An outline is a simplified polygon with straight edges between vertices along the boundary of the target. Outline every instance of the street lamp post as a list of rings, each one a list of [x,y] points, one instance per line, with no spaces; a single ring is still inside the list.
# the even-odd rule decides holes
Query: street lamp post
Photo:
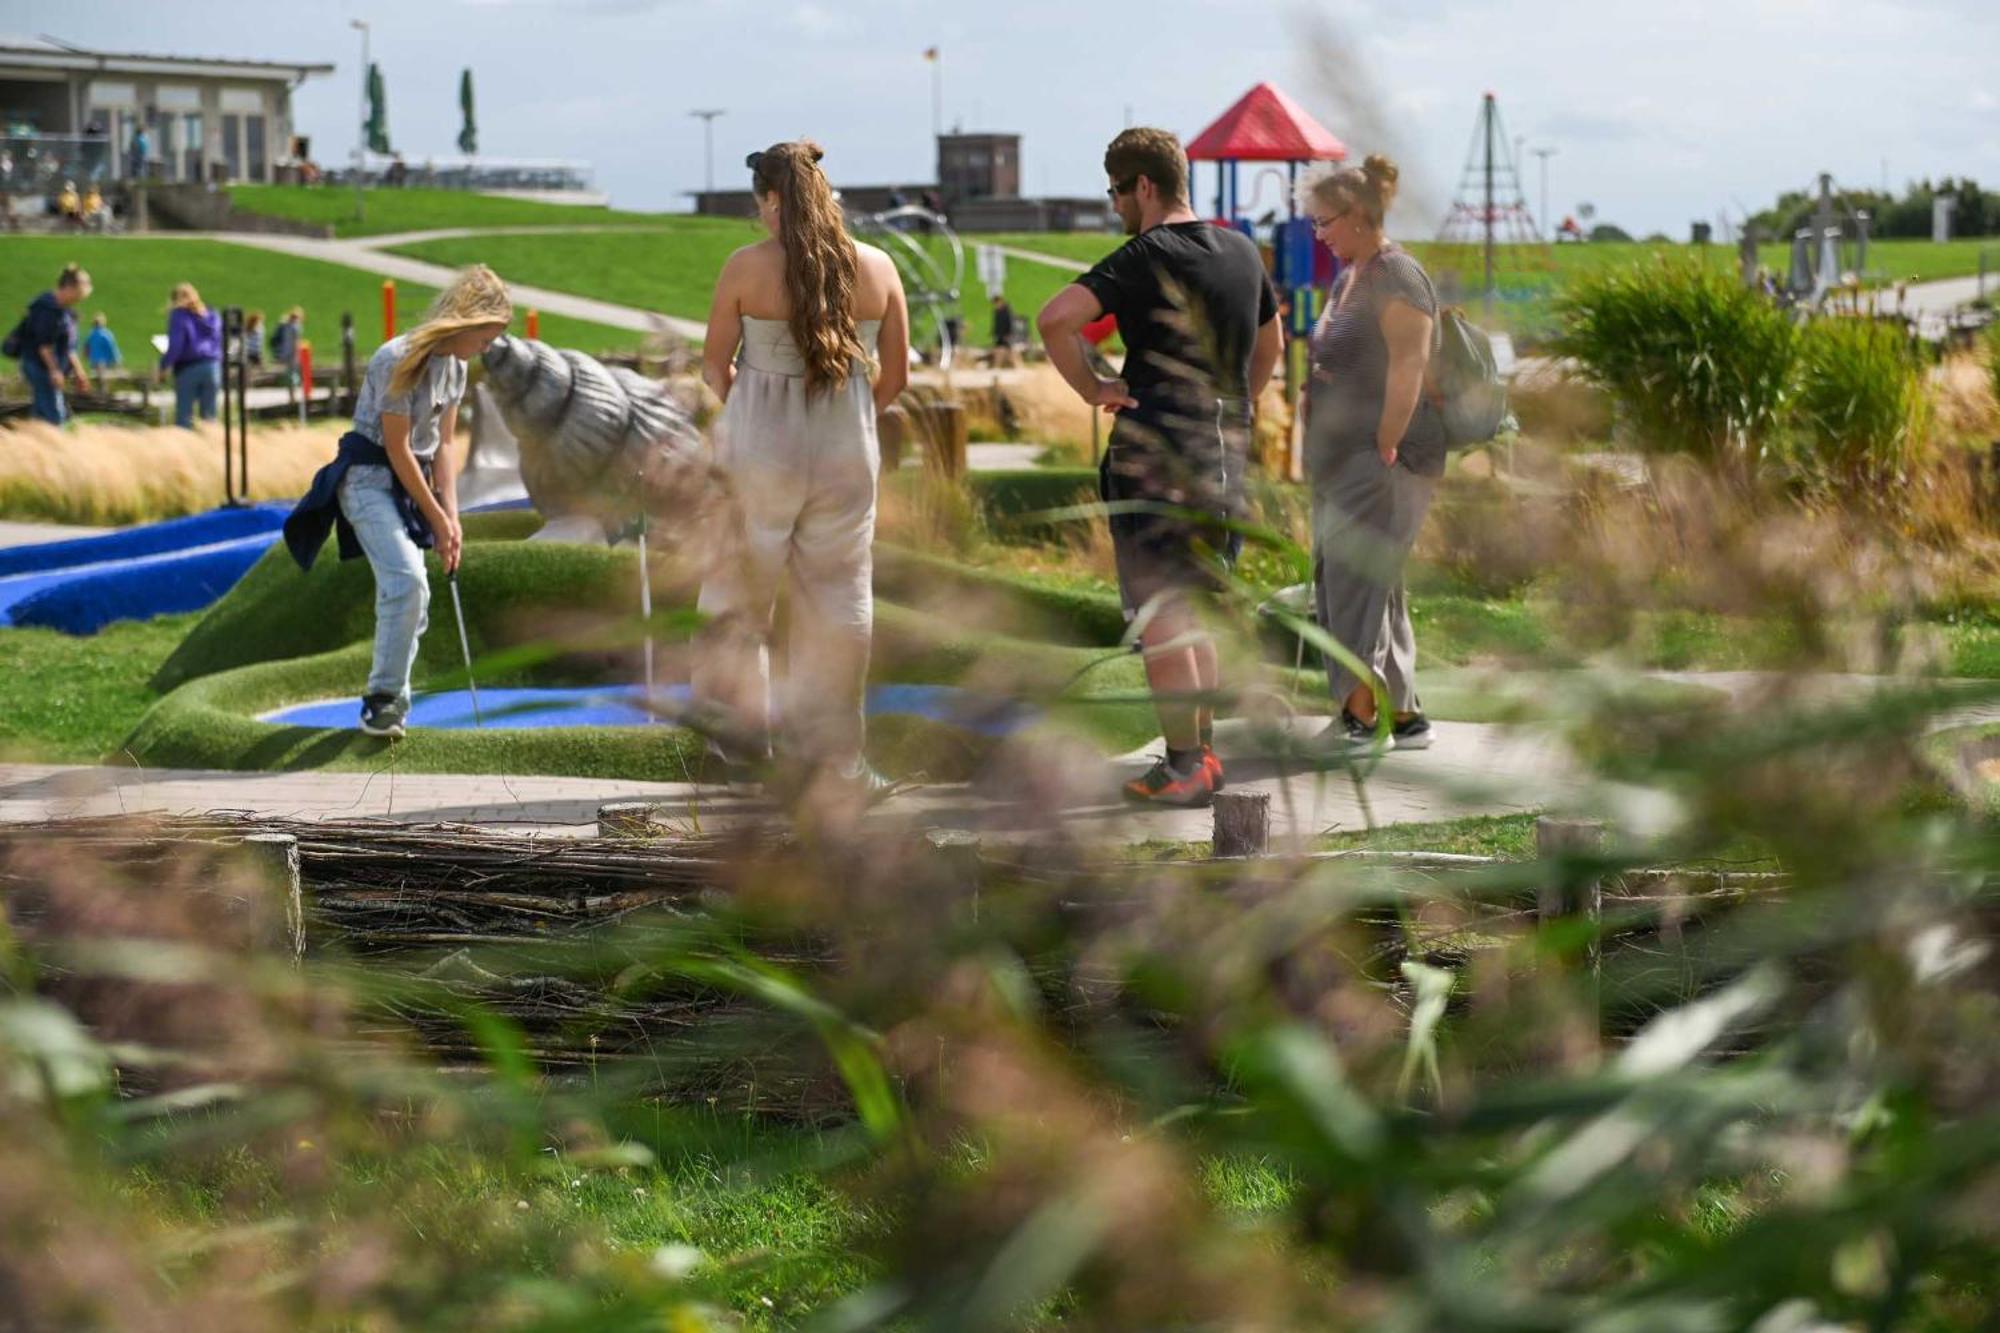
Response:
[[[712,194],[715,188],[714,179],[712,130],[714,119],[726,113],[726,109],[699,109],[688,112],[691,117],[702,119],[704,123],[705,161],[705,192]]]
[[[368,125],[369,45],[369,23],[359,19],[351,19],[350,26],[360,32],[362,44],[359,114],[357,125],[357,140],[354,157],[354,168],[357,221],[363,220],[365,212],[363,184],[365,153]]]
[[[1532,150],[1540,160],[1540,173],[1541,211],[1542,225],[1547,236],[1554,237],[1553,224],[1548,212],[1548,159],[1559,151],[1551,146]]]

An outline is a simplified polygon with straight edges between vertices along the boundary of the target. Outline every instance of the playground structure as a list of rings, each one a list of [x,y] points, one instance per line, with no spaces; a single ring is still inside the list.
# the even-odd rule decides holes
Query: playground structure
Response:
[[[944,215],[913,204],[874,213],[859,214],[850,219],[854,234],[889,253],[901,276],[909,310],[912,348],[940,370],[950,371],[961,338],[960,303],[965,273],[965,253],[959,237]]]
[[[1346,145],[1274,84],[1258,83],[1186,146],[1189,162],[1213,162],[1216,166],[1213,221],[1259,240],[1258,227],[1269,225],[1267,263],[1288,311],[1287,397],[1295,397],[1304,382],[1306,342],[1339,266],[1330,252],[1316,240],[1310,220],[1298,215],[1295,193],[1300,167],[1317,162],[1341,162],[1349,155]],[[1255,214],[1266,185],[1276,183],[1282,197],[1264,215]],[[1242,192],[1241,167],[1245,163],[1259,164],[1247,201]]]
[[[1527,204],[1521,174],[1503,126],[1496,93],[1485,92],[1453,201],[1436,237],[1440,246],[1464,250],[1478,246],[1482,276],[1481,297],[1489,313],[1500,298],[1498,246],[1507,245],[1509,255],[1535,255],[1544,269],[1550,267],[1537,224]],[[1454,269],[1459,266],[1441,263],[1440,268]]]

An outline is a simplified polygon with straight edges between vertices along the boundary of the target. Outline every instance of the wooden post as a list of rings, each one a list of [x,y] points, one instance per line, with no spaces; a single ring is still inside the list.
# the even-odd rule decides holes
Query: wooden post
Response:
[[[891,404],[877,419],[880,471],[886,474],[894,473],[901,467],[910,429],[910,415],[900,404]]]
[[[598,836],[607,838],[652,836],[657,830],[652,819],[657,807],[656,803],[644,801],[620,801],[601,804],[598,809],[597,822]]]
[[[1575,858],[1595,858],[1603,853],[1606,828],[1600,821],[1559,819],[1543,816],[1536,820],[1537,855],[1545,862],[1560,862]],[[1602,920],[1602,881],[1592,878],[1578,885],[1560,879],[1544,885],[1539,894],[1538,915],[1543,921],[1581,914],[1595,926]],[[1598,940],[1594,935],[1587,954],[1593,975],[1597,972],[1601,960]]]
[[[969,435],[969,421],[963,404],[955,401],[937,401],[926,405],[927,432],[936,465],[946,477],[955,481],[963,478],[966,472]]]
[[[305,948],[300,853],[296,835],[277,833],[255,833],[244,838],[244,846],[278,892],[283,895],[285,907],[285,947],[295,965],[303,959]]]
[[[343,369],[343,386],[345,397],[344,413],[351,415],[358,404],[359,383],[356,364],[356,338],[352,313],[343,311],[340,319]]]
[[[979,836],[969,830],[939,828],[926,831],[925,839],[942,882],[951,889],[970,898],[974,921],[978,919],[981,881]]]
[[[1271,794],[1264,792],[1224,792],[1216,795],[1212,802],[1213,825],[1212,855],[1218,858],[1246,858],[1261,857],[1268,854]]]

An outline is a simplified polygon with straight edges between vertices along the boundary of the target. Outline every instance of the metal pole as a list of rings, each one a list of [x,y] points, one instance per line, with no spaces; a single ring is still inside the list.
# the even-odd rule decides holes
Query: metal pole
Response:
[[[942,137],[942,57],[940,48],[938,52],[932,59],[933,71],[933,115],[934,139]]]
[[[1485,305],[1490,314],[1495,295],[1495,249],[1494,224],[1495,202],[1494,157],[1497,126],[1497,109],[1495,95],[1489,92],[1485,95],[1483,112],[1484,118],[1484,245]]]
[[[704,123],[705,157],[705,192],[712,194],[715,188],[712,132],[713,122],[719,116],[726,113],[726,109],[697,109],[689,112],[689,116],[701,119]]]
[[[640,585],[642,620],[644,624],[643,653],[647,719],[649,723],[657,720],[653,704],[655,696],[655,668],[654,643],[650,630],[650,620],[652,612],[652,594],[647,543],[647,512],[642,509],[637,540],[637,547],[641,578]]]
[[[1559,150],[1553,148],[1546,147],[1533,150],[1540,162],[1541,221],[1545,238],[1552,238],[1554,234],[1552,218],[1549,212],[1548,191],[1548,159]]]
[[[370,59],[369,40],[370,34],[368,22],[354,18],[349,25],[361,32],[362,46],[359,113],[355,154],[355,197],[357,222],[365,218],[365,205],[363,182],[368,116],[368,92]]]

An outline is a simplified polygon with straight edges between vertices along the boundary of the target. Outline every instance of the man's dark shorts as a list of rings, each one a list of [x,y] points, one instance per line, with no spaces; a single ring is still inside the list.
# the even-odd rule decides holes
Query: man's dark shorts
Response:
[[[1128,620],[1162,593],[1220,593],[1242,547],[1241,535],[1224,525],[1241,516],[1242,475],[1250,425],[1247,409],[1239,404],[1217,411],[1209,421],[1192,420],[1186,413],[1161,426],[1158,418],[1121,412],[1100,466],[1099,497],[1113,507],[1108,516],[1123,606]],[[1117,505],[1130,501],[1146,502],[1182,512],[1119,512]]]

